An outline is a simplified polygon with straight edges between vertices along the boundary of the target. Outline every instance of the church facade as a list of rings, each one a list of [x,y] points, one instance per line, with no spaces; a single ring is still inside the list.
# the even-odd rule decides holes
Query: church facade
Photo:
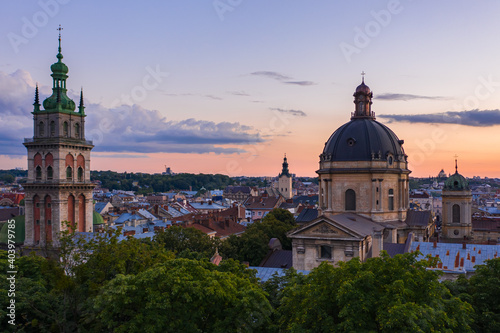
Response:
[[[25,226],[25,247],[39,247],[50,244],[57,246],[59,232],[68,228],[62,221],[67,221],[72,229],[83,232],[93,232],[93,192],[94,184],[90,182],[90,152],[93,147],[92,142],[85,139],[85,116],[82,90],[78,108],[73,100],[68,97],[66,84],[68,68],[62,61],[63,57],[61,51],[61,36],[59,35],[58,61],[51,66],[53,82],[52,95],[43,101],[43,108],[39,101],[38,85],[35,91],[35,99],[33,113],[34,136],[24,140],[24,145],[27,149],[28,159],[28,179],[25,185],[25,205],[26,209]]]
[[[417,226],[407,224],[407,214],[409,206],[409,177],[408,160],[403,148],[403,143],[390,128],[376,121],[375,114],[371,109],[373,94],[364,81],[355,89],[354,98],[355,109],[351,114],[350,121],[338,128],[328,139],[320,156],[318,175],[320,184],[318,218],[292,231],[287,235],[292,239],[293,253],[293,266],[297,269],[312,269],[325,260],[334,264],[355,257],[365,260],[366,258],[379,255],[384,243],[398,243],[402,245],[406,240],[410,231]],[[429,227],[426,220],[425,225],[416,227],[424,230]]]

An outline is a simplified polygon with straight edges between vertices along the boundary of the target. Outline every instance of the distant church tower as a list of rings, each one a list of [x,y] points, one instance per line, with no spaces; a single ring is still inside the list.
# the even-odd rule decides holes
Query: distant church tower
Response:
[[[463,176],[458,173],[457,162],[455,159],[456,167],[456,172],[446,180],[442,193],[442,236],[447,239],[465,239],[471,237],[472,227],[471,217],[472,213],[472,194],[468,182]]]
[[[288,164],[287,159],[285,153],[284,161],[282,165],[282,172],[279,174],[278,189],[282,196],[286,199],[290,199],[293,197],[292,188],[292,177],[288,169]]]
[[[68,97],[66,83],[68,68],[62,61],[63,57],[61,53],[61,36],[59,32],[59,45],[57,57],[58,61],[51,66],[53,82],[52,95],[43,101],[43,111],[40,107],[38,85],[36,88],[33,114],[34,124],[34,133],[33,138],[24,139],[24,145],[27,149],[28,157],[28,179],[25,185],[25,201],[26,213],[25,246],[42,246],[50,242],[56,247],[58,233],[66,228],[61,222],[69,221],[76,231],[89,232],[93,231],[93,190],[94,186],[90,181],[90,151],[94,147],[91,141],[85,141],[85,117],[82,90],[80,98],[80,104],[77,110],[74,101]]]

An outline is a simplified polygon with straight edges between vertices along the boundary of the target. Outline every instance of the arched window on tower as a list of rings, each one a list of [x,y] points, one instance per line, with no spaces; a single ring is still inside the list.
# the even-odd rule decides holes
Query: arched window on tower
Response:
[[[53,137],[55,136],[55,123],[56,122],[52,121],[50,123],[50,136]]]
[[[356,209],[356,194],[354,190],[350,189],[348,189],[345,193],[345,210],[348,211],[355,211]]]
[[[78,167],[77,173],[78,181],[81,182],[83,181],[83,169],[80,167]]]
[[[63,135],[64,137],[68,137],[68,124],[69,123],[65,122],[63,124]]]
[[[36,180],[41,180],[42,178],[42,171],[41,166],[38,165],[35,170],[35,174]]]
[[[39,122],[39,127],[38,125],[39,129],[38,127],[39,136],[42,137],[45,135],[45,129],[44,124],[43,122]]]
[[[75,138],[80,138],[80,125],[79,123],[75,123],[74,127],[75,133]]]
[[[394,209],[394,191],[393,189],[389,189],[388,198],[388,207],[389,211],[393,211]]]
[[[458,204],[454,204],[452,207],[452,222],[455,223],[460,223],[460,206]]]
[[[72,173],[72,169],[69,165],[66,169],[66,179],[68,180],[72,180],[73,176]]]
[[[53,170],[52,166],[49,165],[47,168],[47,178],[48,180],[52,180],[53,178]]]

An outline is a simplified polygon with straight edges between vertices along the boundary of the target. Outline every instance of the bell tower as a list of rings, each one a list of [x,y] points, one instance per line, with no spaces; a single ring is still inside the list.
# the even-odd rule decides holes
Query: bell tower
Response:
[[[44,100],[42,109],[39,100],[38,84],[35,90],[35,97],[33,113],[34,129],[33,138],[25,138],[24,145],[27,149],[28,157],[28,179],[25,185],[25,201],[26,213],[25,246],[39,247],[51,243],[58,246],[58,233],[66,228],[62,221],[68,221],[71,227],[80,232],[93,232],[92,218],[93,210],[93,190],[94,186],[90,181],[90,151],[94,147],[91,141],[85,140],[85,117],[83,97],[83,88],[80,94],[80,102],[77,110],[74,101],[67,96],[66,81],[68,77],[68,67],[62,62],[63,56],[61,52],[61,27],[59,27],[59,43],[57,61],[51,67],[53,81],[52,95]]]
[[[472,236],[472,194],[467,180],[460,174],[458,172],[457,160],[455,158],[455,166],[456,172],[446,180],[442,192],[442,236],[447,239],[464,240],[470,239]]]
[[[289,172],[287,159],[285,153],[284,160],[284,161],[282,165],[282,171],[279,175],[278,179],[278,189],[282,196],[286,199],[290,199],[293,197],[292,188],[292,177],[290,173]]]

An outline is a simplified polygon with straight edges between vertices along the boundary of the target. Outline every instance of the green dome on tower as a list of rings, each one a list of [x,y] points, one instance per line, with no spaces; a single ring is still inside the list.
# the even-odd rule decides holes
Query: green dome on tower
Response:
[[[74,112],[76,108],[75,102],[67,96],[66,80],[69,76],[67,74],[69,70],[66,64],[62,63],[63,56],[61,52],[61,36],[59,33],[59,44],[57,57],[58,61],[50,66],[51,67],[53,82],[52,95],[43,101],[43,106],[45,111],[54,112]]]
[[[468,182],[462,175],[458,173],[458,166],[456,158],[455,160],[455,170],[456,168],[455,174],[454,174],[448,178],[445,182],[443,190],[452,191],[469,191],[470,189]]]

